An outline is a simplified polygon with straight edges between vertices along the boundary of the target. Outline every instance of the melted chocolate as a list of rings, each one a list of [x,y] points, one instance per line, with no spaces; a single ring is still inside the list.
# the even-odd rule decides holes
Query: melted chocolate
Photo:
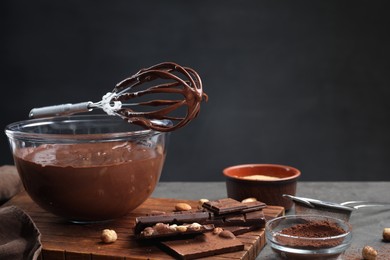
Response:
[[[42,145],[36,148],[23,148],[16,151],[14,156],[15,162],[26,189],[34,201],[43,208],[55,214],[66,217],[71,220],[83,221],[104,220],[122,216],[138,206],[152,193],[159,179],[165,156],[162,149],[155,149],[128,142],[119,142],[115,143],[91,143]]]

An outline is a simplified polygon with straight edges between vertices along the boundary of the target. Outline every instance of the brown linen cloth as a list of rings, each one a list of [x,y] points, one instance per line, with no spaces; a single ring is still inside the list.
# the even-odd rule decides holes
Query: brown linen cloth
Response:
[[[15,206],[0,207],[0,259],[5,260],[24,260],[37,259],[40,253],[42,247],[40,239],[40,233],[30,217],[21,209]]]
[[[40,238],[40,234],[37,228],[29,216],[21,209],[15,206],[4,206],[0,208],[0,260],[24,260],[37,259],[42,248]],[[15,167],[10,165],[0,166],[0,205],[10,199],[15,195],[22,190],[22,185]]]

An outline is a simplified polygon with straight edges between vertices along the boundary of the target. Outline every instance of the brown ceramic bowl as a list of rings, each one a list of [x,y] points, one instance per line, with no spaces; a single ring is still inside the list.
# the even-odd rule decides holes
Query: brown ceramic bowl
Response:
[[[227,196],[240,201],[247,198],[253,197],[269,205],[282,206],[287,210],[294,206],[292,201],[281,196],[284,194],[296,195],[297,180],[301,173],[298,169],[289,166],[272,164],[246,164],[224,168],[223,173],[226,178]]]

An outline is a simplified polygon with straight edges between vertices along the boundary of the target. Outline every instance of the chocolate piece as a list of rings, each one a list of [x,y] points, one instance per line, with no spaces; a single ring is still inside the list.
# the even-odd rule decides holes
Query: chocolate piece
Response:
[[[234,234],[236,236],[247,233],[248,232],[256,230],[262,227],[256,226],[226,226],[222,228],[225,230],[228,230]]]
[[[245,220],[245,215],[243,214],[238,214],[240,215],[235,215],[229,216],[229,215],[225,217],[224,218],[224,222],[228,224],[234,225],[235,224],[241,224],[245,223],[246,219]]]
[[[247,208],[247,204],[246,206],[245,204],[230,198],[226,198],[224,199],[216,200],[203,203],[202,206],[203,207],[215,213],[220,215],[225,214],[237,212],[241,212],[242,210]]]
[[[262,224],[265,224],[265,221],[264,212],[261,210],[258,211],[256,211],[245,213],[246,222],[253,223],[253,224],[258,223],[260,223],[260,219]]]
[[[229,198],[225,198],[225,199],[216,200],[203,203],[202,206],[203,207],[209,210],[218,215],[221,215],[235,213],[243,213],[255,211],[259,210],[267,206],[266,205],[266,204],[262,202],[258,201],[249,202],[247,203],[243,203],[233,199]]]
[[[261,209],[260,211],[256,211],[237,215],[225,215],[224,218],[224,226],[240,225],[241,226],[249,226],[264,227],[265,224],[264,215]]]
[[[247,207],[247,208],[242,210],[243,213],[247,213],[260,210],[266,207],[266,204],[263,202],[257,201],[254,201],[250,202],[242,203],[248,206]]]
[[[133,232],[137,235],[141,233],[146,227],[150,227],[158,223],[171,224],[175,224],[179,225],[183,224],[196,222],[205,225],[212,224],[215,226],[223,227],[226,226],[245,226],[264,227],[265,223],[264,215],[262,210],[255,211],[242,214],[240,213],[220,215],[216,215],[210,212],[202,211],[197,211],[189,212],[187,211],[167,213],[165,214],[155,215],[141,216],[136,218],[136,224]]]
[[[214,225],[219,227],[234,226],[247,226],[264,227],[265,225],[265,218],[263,214],[262,210],[259,211],[242,214],[232,214],[220,216],[218,215],[213,215],[210,219],[203,223],[204,224],[214,224]]]
[[[215,226],[211,224],[207,225],[201,225],[197,223],[188,224],[180,225],[179,226],[175,224],[170,225],[170,224],[157,223],[157,224],[151,227],[147,227],[136,236],[137,239],[152,239],[161,238],[185,236],[199,234],[204,233],[209,231],[213,231],[214,227]]]
[[[205,223],[209,220],[210,216],[210,212],[200,211],[182,211],[178,212],[175,212],[157,215],[145,216],[141,216],[136,218],[136,223],[134,231],[136,235],[138,234],[147,227],[153,226],[158,223],[173,224],[180,225],[186,223],[192,223],[196,222],[201,224]]]
[[[226,253],[240,251],[244,249],[244,244],[235,238],[227,239],[228,238],[223,238],[210,232],[198,235],[193,238],[176,240],[166,241],[160,242],[162,249],[166,251],[174,256],[179,259],[185,259],[183,260],[205,257]]]

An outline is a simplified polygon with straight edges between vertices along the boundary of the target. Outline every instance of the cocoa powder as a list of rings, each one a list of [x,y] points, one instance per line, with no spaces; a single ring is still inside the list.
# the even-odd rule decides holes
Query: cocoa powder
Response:
[[[282,229],[280,233],[285,235],[294,236],[294,238],[283,236],[278,237],[279,242],[286,245],[290,247],[304,248],[309,249],[325,248],[332,247],[336,246],[342,243],[343,238],[336,238],[323,240],[314,238],[324,238],[338,236],[346,233],[344,229],[335,223],[325,220],[317,221],[308,221],[301,224],[297,224],[287,228]]]

